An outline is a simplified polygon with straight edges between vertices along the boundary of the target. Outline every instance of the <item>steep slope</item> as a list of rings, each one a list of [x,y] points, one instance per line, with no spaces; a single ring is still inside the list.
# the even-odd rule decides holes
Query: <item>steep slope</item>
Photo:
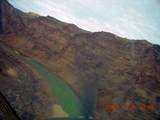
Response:
[[[20,60],[16,58],[5,50],[1,49],[0,52],[0,90],[4,95],[18,115],[22,120],[30,119],[31,120],[35,119],[36,120],[43,120],[48,118],[53,117],[53,113],[52,109],[53,104],[57,102],[56,101],[55,99],[52,95],[49,88],[46,83],[42,80],[39,79],[34,71],[27,65]]]
[[[148,120],[157,119],[160,115],[159,105],[160,89],[160,45],[154,45],[144,40],[129,40],[125,38],[122,38],[110,33],[102,32],[90,33],[92,32],[85,31],[71,24],[64,23],[48,16],[44,17],[28,13],[24,13],[16,9],[5,0],[1,0],[1,21],[2,25],[1,28],[0,41],[8,45],[12,48],[40,63],[55,73],[74,89],[77,94],[84,100],[84,104],[86,108],[86,116],[94,116],[99,119],[106,119],[115,120],[122,119],[126,120],[131,119],[144,119]],[[150,110],[137,110],[133,111],[129,110],[114,110],[112,111],[106,110],[106,106],[110,105],[113,104],[120,106],[125,105],[128,107],[132,104],[139,106],[143,104],[146,105],[154,105],[155,109],[154,111]]]

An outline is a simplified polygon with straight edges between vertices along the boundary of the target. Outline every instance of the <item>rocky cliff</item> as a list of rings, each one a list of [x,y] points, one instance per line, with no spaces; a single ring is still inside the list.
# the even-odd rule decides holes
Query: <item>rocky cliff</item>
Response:
[[[139,119],[152,120],[159,119],[160,113],[160,62],[160,46],[152,44],[145,40],[130,40],[126,38],[122,38],[111,33],[105,32],[96,32],[94,33],[83,30],[72,24],[67,24],[49,16],[46,17],[37,15],[32,13],[23,13],[12,6],[5,0],[1,0],[0,3],[1,28],[0,41],[2,42],[26,56],[38,62],[46,67],[63,79],[84,101],[86,108],[86,116],[92,114],[96,118],[102,120],[132,120]],[[147,110],[149,109],[142,110],[138,109],[133,111],[128,109],[134,104],[138,107],[142,105],[148,106],[153,105],[155,110]],[[119,110],[106,110],[106,106],[110,105],[115,105],[119,106]],[[127,110],[122,110],[120,107],[126,104]],[[0,79],[1,82],[6,80],[4,79]]]

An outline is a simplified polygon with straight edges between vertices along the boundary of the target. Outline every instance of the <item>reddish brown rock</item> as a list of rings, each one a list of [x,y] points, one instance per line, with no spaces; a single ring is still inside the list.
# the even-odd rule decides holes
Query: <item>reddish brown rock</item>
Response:
[[[125,120],[140,119],[152,120],[157,119],[160,115],[159,105],[160,87],[160,45],[154,45],[145,40],[130,40],[126,38],[122,38],[113,34],[105,32],[98,32],[92,33],[79,28],[74,25],[65,23],[49,16],[45,17],[29,14],[31,13],[24,13],[14,8],[5,0],[1,0],[1,10],[2,14],[1,19],[2,24],[1,29],[0,40],[14,49],[34,60],[37,61],[55,73],[71,86],[76,92],[80,96],[86,100],[86,109],[89,111],[88,114],[94,114],[96,118],[101,119],[117,120],[121,119]],[[121,110],[111,111],[106,111],[106,105],[114,104],[120,106],[125,105],[129,107],[132,103],[138,106],[142,104],[155,106],[155,111],[148,110],[144,111],[140,110],[132,111],[129,110],[125,111]],[[89,95],[92,99],[87,99]]]

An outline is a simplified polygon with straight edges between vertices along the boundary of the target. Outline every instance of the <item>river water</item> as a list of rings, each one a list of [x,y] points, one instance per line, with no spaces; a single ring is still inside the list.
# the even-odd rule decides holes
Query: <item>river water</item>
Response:
[[[53,95],[56,97],[59,103],[62,107],[65,112],[70,116],[68,117],[79,117],[84,115],[83,112],[84,110],[83,105],[80,99],[75,93],[66,83],[53,73],[45,67],[37,62],[26,57],[21,54],[20,54],[16,51],[10,48],[1,42],[0,43],[0,47],[8,51],[13,55],[18,58],[24,61],[32,67],[37,73],[40,78],[47,81],[48,85],[52,91]]]

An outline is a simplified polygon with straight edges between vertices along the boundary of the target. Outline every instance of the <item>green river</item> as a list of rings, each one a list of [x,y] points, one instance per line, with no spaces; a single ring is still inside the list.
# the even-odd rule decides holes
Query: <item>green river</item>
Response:
[[[54,74],[47,69],[47,68],[40,64],[26,57],[25,57],[14,50],[10,48],[1,42],[0,43],[0,47],[8,51],[13,55],[18,58],[19,58],[27,63],[32,66],[33,69],[37,71],[38,74],[42,79],[47,81],[48,85],[51,89],[53,94],[57,99],[59,103],[66,112],[68,113],[69,117],[78,117],[83,116],[83,105],[81,100],[80,99],[68,85],[62,80]]]

